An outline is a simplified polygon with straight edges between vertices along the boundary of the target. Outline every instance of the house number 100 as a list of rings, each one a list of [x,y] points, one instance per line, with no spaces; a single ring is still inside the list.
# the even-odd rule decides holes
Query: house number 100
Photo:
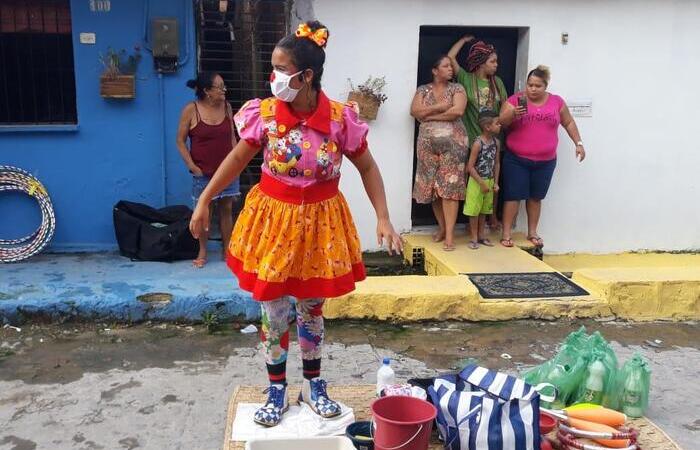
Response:
[[[89,2],[90,6],[90,10],[93,12],[107,12],[111,11],[111,1],[109,0],[90,0]]]

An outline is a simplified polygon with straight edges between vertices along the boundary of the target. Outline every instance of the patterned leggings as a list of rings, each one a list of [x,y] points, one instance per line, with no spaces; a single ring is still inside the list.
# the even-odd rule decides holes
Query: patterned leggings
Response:
[[[286,363],[289,346],[289,318],[292,306],[288,298],[284,297],[277,300],[261,302],[262,312],[262,324],[261,337],[270,383],[286,383]],[[325,300],[321,298],[296,300],[296,315],[298,338],[301,351],[304,373],[304,378],[311,379],[320,375],[320,366],[322,346],[324,338],[324,322],[322,314],[322,308]]]

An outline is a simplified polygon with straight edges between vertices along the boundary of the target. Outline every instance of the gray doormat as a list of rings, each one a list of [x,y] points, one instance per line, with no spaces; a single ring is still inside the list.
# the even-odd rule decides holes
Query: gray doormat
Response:
[[[533,298],[545,298],[590,295],[587,291],[559,273],[553,272],[538,272],[536,273],[513,273],[467,274],[471,281],[478,289],[483,299]]]

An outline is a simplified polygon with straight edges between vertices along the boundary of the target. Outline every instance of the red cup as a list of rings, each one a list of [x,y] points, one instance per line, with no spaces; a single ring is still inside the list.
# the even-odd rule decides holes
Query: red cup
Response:
[[[557,422],[554,418],[544,413],[540,413],[540,432],[542,435],[546,435],[555,429]]]

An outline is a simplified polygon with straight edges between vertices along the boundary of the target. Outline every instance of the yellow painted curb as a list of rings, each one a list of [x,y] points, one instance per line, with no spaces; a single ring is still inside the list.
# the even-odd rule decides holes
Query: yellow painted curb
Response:
[[[672,253],[629,253],[597,255],[576,253],[576,254],[544,255],[544,262],[561,272],[574,272],[585,269],[594,269],[647,268],[651,269],[665,267],[700,267],[700,254],[686,253],[682,254]]]
[[[481,300],[473,315],[469,320],[480,321],[493,321],[523,319],[540,319],[551,320],[561,318],[598,318],[611,316],[611,309],[607,303],[590,296],[583,297],[572,297],[536,299]]]
[[[358,285],[356,291],[343,297],[328,300],[324,306],[324,316],[330,319],[365,319],[404,322],[427,320],[451,320],[494,321],[533,318],[541,319],[606,317],[612,315],[607,304],[590,296],[552,299],[504,300],[483,300],[476,288],[466,276],[412,276],[390,277],[370,277]]]
[[[441,243],[434,243],[429,234],[411,234],[404,236],[404,257],[412,264],[421,263],[413,258],[422,257],[428,276],[371,277],[357,285],[357,291],[337,299],[330,299],[324,308],[325,316],[332,319],[365,319],[398,321],[447,320],[494,321],[532,318],[539,319],[615,317],[635,321],[669,320],[673,321],[700,320],[700,255],[648,254],[546,256],[544,262],[536,259],[518,248],[509,249],[497,246],[474,251],[467,249],[467,237],[463,233],[456,236],[457,249],[452,252],[443,252]],[[589,296],[539,299],[483,299],[476,288],[464,273],[550,272],[550,271],[573,272],[573,281],[589,291]],[[516,247],[529,245],[522,235],[516,235]]]
[[[479,302],[479,295],[477,290],[465,276],[430,277],[426,276],[408,276],[392,277],[370,277],[357,285],[357,289],[352,293],[336,299],[329,299],[324,306],[324,316],[331,319],[365,319],[403,321],[438,320],[460,319],[469,316]]]
[[[573,279],[590,292],[606,300],[613,314],[620,318],[635,321],[670,320],[676,321],[700,319],[700,267],[667,267],[641,268],[630,268],[584,269],[574,273]]]

